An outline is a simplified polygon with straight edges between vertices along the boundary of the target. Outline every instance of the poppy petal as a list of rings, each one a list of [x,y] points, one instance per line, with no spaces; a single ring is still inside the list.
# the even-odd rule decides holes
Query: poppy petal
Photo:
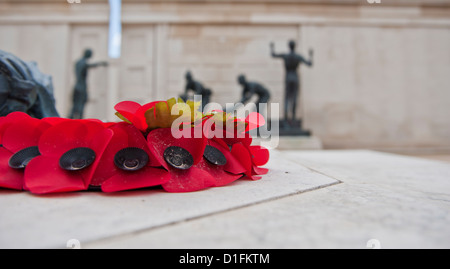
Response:
[[[114,106],[114,109],[131,122],[133,122],[135,115],[138,110],[141,106],[139,103],[131,101],[123,101],[121,102],[120,102]]]
[[[38,142],[42,132],[51,126],[50,123],[42,122],[38,119],[32,118],[26,118],[28,119],[23,119],[9,125],[4,132],[2,140],[2,145],[9,150],[14,153],[22,149],[29,147],[38,145]]]
[[[70,171],[63,170],[58,163],[58,159],[54,157],[38,156],[31,160],[26,167],[24,175],[25,183],[28,190],[33,193],[38,194],[73,191],[84,190],[87,188],[85,184],[86,170]]]
[[[39,149],[42,155],[59,157],[66,152],[71,149],[78,147],[88,147],[88,142],[85,138],[88,132],[88,128],[80,121],[70,121],[62,122],[55,125],[46,130],[42,135],[39,141]]]
[[[42,155],[34,158],[28,164],[25,170],[25,185],[32,193],[44,193],[74,191],[87,189],[101,157],[113,134],[111,130],[107,129],[100,130],[95,122],[67,121],[51,127],[43,133],[39,142],[39,149]],[[80,170],[72,171],[66,171],[60,167],[60,157],[68,151],[82,147],[86,147],[94,151],[96,156],[94,162],[85,168]],[[59,132],[65,133],[65,137],[60,134]]]
[[[246,117],[245,122],[247,123],[245,131],[249,131],[257,128],[264,125],[265,124],[265,120],[263,116],[259,113],[257,112],[252,112]]]
[[[124,120],[125,120],[132,124],[140,130],[145,131],[148,127],[145,115],[146,111],[154,107],[157,102],[152,102],[141,106],[141,105],[135,102],[131,101],[124,101],[119,103],[114,107],[119,114],[118,116]]]
[[[253,173],[251,174],[256,175],[263,175],[268,173],[269,169],[265,168],[263,168],[254,166],[252,167]]]
[[[234,144],[231,150],[232,155],[234,156],[245,169],[245,173],[247,176],[251,176],[252,168],[252,162],[250,153],[246,147],[240,143],[235,143],[237,144]]]
[[[148,155],[149,159],[148,166],[161,166],[160,162],[156,158],[149,149],[146,139],[140,131],[135,126],[123,122],[115,124],[109,128],[113,133],[113,135],[110,141],[102,155],[94,175],[90,184],[96,186],[102,185],[102,183],[108,180],[116,174],[121,172],[119,168],[114,163],[116,154],[125,148],[132,147],[143,149]]]
[[[114,164],[114,157],[117,152],[122,149],[128,146],[128,136],[125,130],[117,126],[119,125],[114,125],[109,129],[113,131],[113,135],[110,141],[102,155],[100,159],[91,181],[90,184],[94,186],[98,186],[111,177],[119,170]]]
[[[21,120],[23,119],[27,119],[31,118],[29,115],[23,112],[12,112],[5,116],[0,118],[0,140],[2,140],[2,138],[4,131],[8,128],[10,124]]]
[[[262,178],[261,176],[257,176],[253,175],[249,176],[247,174],[247,178],[251,180],[258,180]]]
[[[159,160],[152,153],[149,148],[149,146],[145,137],[140,131],[137,127],[124,123],[120,123],[115,127],[120,128],[121,128],[126,132],[128,137],[127,141],[128,143],[128,147],[134,147],[142,149],[149,155],[149,165],[152,166],[161,166],[161,164]]]
[[[153,107],[154,107],[157,102],[157,101],[149,103],[142,105],[140,108],[139,107],[135,113],[135,117],[133,123],[139,130],[144,131],[148,128],[147,121],[146,122],[145,112]]]
[[[143,188],[148,187],[160,185],[165,183],[170,180],[170,174],[166,170],[158,168],[147,167],[137,171],[130,172],[124,171],[119,171],[113,176],[104,182],[101,186],[102,191],[107,192],[113,192],[126,190]]]
[[[71,120],[65,121],[52,126],[42,133],[38,143],[39,149],[42,155],[59,157],[66,152],[74,148],[81,147],[89,147],[92,140],[96,137],[96,141],[103,145],[106,141],[102,141],[102,138],[98,139],[99,136],[102,137],[99,133],[106,129],[101,123],[93,121],[77,120]]]
[[[214,185],[215,187],[224,186],[238,179],[243,176],[240,174],[238,175],[229,173],[224,170],[221,166],[214,165],[204,160],[203,160],[198,163],[196,167],[203,170],[207,172],[215,179],[215,183]]]
[[[87,133],[85,139],[90,140],[96,137],[98,137],[99,133],[107,129],[104,124],[104,123],[98,120],[82,120],[82,122],[87,128]]]
[[[95,138],[90,141],[89,148],[93,149],[95,151],[96,157],[95,161],[94,162],[87,170],[87,174],[85,180],[85,184],[86,188],[89,186],[100,161],[107,147],[113,136],[113,131],[109,129],[104,129],[103,131],[99,132]]]
[[[242,144],[246,147],[248,147],[250,146],[252,142],[252,138],[250,134],[248,133],[239,133],[241,134],[226,132],[228,131],[224,130],[224,134],[223,139],[224,142],[229,145],[233,145],[237,143],[241,143]]]
[[[212,187],[216,184],[215,180],[208,172],[203,170],[196,167],[191,167],[190,169],[184,170],[177,169],[173,168],[170,169],[170,180],[162,185],[163,189],[169,192],[189,192],[201,190],[207,188]]]
[[[223,170],[233,174],[240,174],[245,173],[246,169],[239,161],[230,151],[228,146],[220,139],[211,139],[207,141],[209,145],[213,146],[221,151],[224,155],[227,161],[227,163],[223,166]]]
[[[257,166],[261,166],[266,164],[268,162],[269,158],[269,153],[268,149],[264,148],[265,147],[254,145],[256,146],[250,146],[249,148],[252,158],[253,164]]]
[[[8,166],[8,162],[13,153],[6,149],[7,148],[0,147],[0,187],[11,189],[22,190],[23,186],[23,169],[14,169]]]
[[[58,117],[48,117],[41,119],[42,122],[46,122],[50,124],[51,125],[55,125],[62,122],[67,121],[71,121],[71,119]]]

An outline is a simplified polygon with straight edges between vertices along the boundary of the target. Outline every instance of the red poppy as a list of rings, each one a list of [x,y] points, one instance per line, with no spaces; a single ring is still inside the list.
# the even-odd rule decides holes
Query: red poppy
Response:
[[[98,122],[90,120],[65,120],[52,126],[43,132],[39,140],[38,147],[41,155],[34,158],[29,162],[25,170],[25,185],[30,192],[39,194],[46,193],[74,191],[87,189],[100,159],[113,134],[112,130],[106,128]]]
[[[228,172],[236,175],[240,174],[242,175],[246,170],[239,160],[239,159],[234,156],[231,151],[231,147],[220,138],[212,138],[209,142],[209,143],[213,143],[212,145],[219,149],[225,157],[227,161],[228,162],[224,165],[223,169]]]
[[[154,106],[158,101],[153,102],[142,105],[136,102],[130,101],[122,101],[114,106],[115,110],[119,113],[119,117],[127,121],[132,124],[141,131],[143,132],[147,130],[148,126],[146,122],[145,112]]]
[[[269,150],[266,148],[262,146],[257,145],[253,145],[249,147],[249,149],[252,159],[253,166],[252,167],[252,174],[255,175],[262,175],[267,173],[269,169],[258,167],[264,165],[269,161],[270,155]]]
[[[223,130],[221,134],[219,131],[220,136],[216,138],[222,138],[225,143],[231,146],[236,143],[241,143],[246,147],[250,146],[252,142],[252,138],[249,132],[250,131],[264,125],[265,121],[262,115],[256,112],[252,112],[244,120],[237,118],[229,118],[224,121],[222,126]],[[205,119],[204,126],[209,124],[206,122],[213,120],[212,118]]]
[[[221,140],[217,140],[209,139],[207,143],[207,147],[213,147],[212,151],[218,150],[220,153],[212,155],[217,158],[223,157],[225,160],[223,164],[219,164],[210,159],[206,154],[206,147],[204,155],[202,159],[197,166],[199,168],[206,171],[215,178],[215,186],[217,187],[226,185],[242,177],[242,175],[245,171],[245,169],[235,157],[231,153],[227,145]]]
[[[170,176],[167,170],[163,169],[161,164],[156,157],[154,157],[148,147],[147,141],[140,131],[134,125],[123,122],[114,124],[108,128],[113,131],[113,135],[100,160],[90,184],[92,186],[101,186],[101,190],[105,192],[111,192],[141,188],[159,185],[168,181]]]
[[[26,165],[31,159],[39,154],[37,147],[39,138],[43,131],[51,125],[40,120],[33,118],[22,112],[14,112],[1,119],[1,134],[2,146],[0,149],[0,174],[2,175],[0,178],[0,187],[21,190],[23,189],[23,172]]]
[[[188,192],[201,190],[209,187],[213,187],[216,183],[215,178],[206,170],[202,169],[202,165],[198,166],[203,157],[204,150],[207,144],[207,140],[205,136],[197,138],[194,136],[195,132],[195,127],[190,128],[191,137],[185,137],[175,138],[172,134],[172,128],[161,128],[152,130],[147,137],[150,151],[159,159],[161,163],[170,173],[170,180],[161,186],[168,192]]]
[[[230,149],[232,155],[241,166],[234,166],[240,168],[241,173],[243,173],[249,178],[255,180],[261,178],[256,175],[266,174],[269,169],[258,167],[267,163],[269,159],[269,151],[265,148],[261,146],[252,146],[251,144],[253,139],[248,132],[265,124],[265,121],[261,114],[252,111],[244,120],[234,118],[233,122],[234,124],[233,128],[224,126],[223,133],[223,138],[212,138],[216,141],[225,143]],[[232,160],[234,158],[226,158]],[[229,171],[233,173],[237,171]]]

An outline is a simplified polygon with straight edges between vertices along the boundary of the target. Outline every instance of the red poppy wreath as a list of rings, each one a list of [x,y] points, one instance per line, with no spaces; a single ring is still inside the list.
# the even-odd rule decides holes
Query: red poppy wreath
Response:
[[[4,117],[0,117],[0,188],[23,190],[38,194],[65,192],[87,190],[100,190],[104,192],[113,192],[157,186],[161,186],[166,192],[189,192],[226,185],[240,179],[258,180],[269,170],[261,167],[269,161],[269,151],[261,146],[251,145],[253,139],[248,132],[265,124],[264,119],[260,114],[253,112],[244,119],[239,119],[221,111],[206,113],[198,111],[199,103],[172,98],[166,101],[157,101],[143,105],[130,101],[122,101],[115,106],[116,114],[123,122],[104,122],[94,119],[85,119],[79,120],[60,118],[50,118],[36,119],[22,112],[13,112]]]

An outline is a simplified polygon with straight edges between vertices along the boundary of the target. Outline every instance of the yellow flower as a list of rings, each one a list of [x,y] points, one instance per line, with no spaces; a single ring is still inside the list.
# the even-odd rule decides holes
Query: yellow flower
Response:
[[[171,98],[166,101],[162,101],[157,103],[151,108],[145,112],[146,123],[147,123],[149,129],[163,128],[167,128],[171,127],[175,120],[182,123],[187,125],[191,125],[198,122],[203,118],[203,114],[198,110],[200,106],[200,102],[187,101],[186,103],[180,98]]]

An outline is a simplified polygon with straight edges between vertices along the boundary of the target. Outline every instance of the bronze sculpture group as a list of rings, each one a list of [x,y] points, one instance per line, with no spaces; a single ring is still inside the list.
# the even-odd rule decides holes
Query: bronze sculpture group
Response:
[[[51,78],[39,72],[35,64],[26,63],[13,55],[0,51],[0,116],[13,111],[23,111],[38,118],[50,116],[58,116],[55,106]],[[312,67],[313,50],[309,50],[309,60],[295,52],[295,42],[291,40],[288,44],[289,52],[281,54],[274,51],[274,44],[270,42],[270,50],[272,58],[279,58],[283,60],[285,71],[284,112],[283,117],[280,121],[280,135],[309,135],[308,131],[302,130],[301,119],[296,119],[300,89],[300,79],[298,73],[298,69],[301,64]],[[81,119],[88,99],[87,77],[89,69],[100,66],[106,66],[107,62],[88,63],[93,53],[91,49],[86,49],[81,58],[75,63],[75,71],[76,81],[73,90],[73,106],[68,118]],[[270,91],[259,82],[248,81],[243,73],[237,77],[242,89],[242,96],[240,103],[244,104],[248,102],[256,95],[257,99],[255,103],[257,112],[260,112],[260,104],[268,103],[270,96]],[[210,102],[212,91],[193,78],[192,74],[189,70],[185,75],[186,81],[184,92],[180,97],[185,100],[189,99],[189,91],[202,96],[202,109]]]
[[[279,58],[283,60],[285,71],[284,88],[285,86],[284,97],[284,110],[283,119],[280,119],[280,135],[309,135],[310,132],[302,129],[301,119],[297,119],[296,117],[300,92],[300,79],[298,73],[299,66],[303,64],[310,67],[313,65],[313,51],[309,49],[309,59],[304,58],[302,55],[296,53],[295,48],[295,41],[291,40],[288,42],[289,52],[281,54],[274,51],[274,44],[270,43],[271,56],[274,58]],[[257,99],[255,102],[257,112],[260,112],[260,104],[267,103],[270,98],[270,93],[268,89],[259,82],[252,81],[248,81],[244,74],[238,75],[238,82],[242,87],[242,98],[238,104],[244,104],[250,101],[251,98],[256,95]],[[196,94],[202,95],[202,102],[203,108],[209,102],[212,91],[209,89],[205,89],[201,83],[193,80],[190,71],[186,75],[187,82],[185,92],[182,97],[185,101],[188,90],[192,90]]]

